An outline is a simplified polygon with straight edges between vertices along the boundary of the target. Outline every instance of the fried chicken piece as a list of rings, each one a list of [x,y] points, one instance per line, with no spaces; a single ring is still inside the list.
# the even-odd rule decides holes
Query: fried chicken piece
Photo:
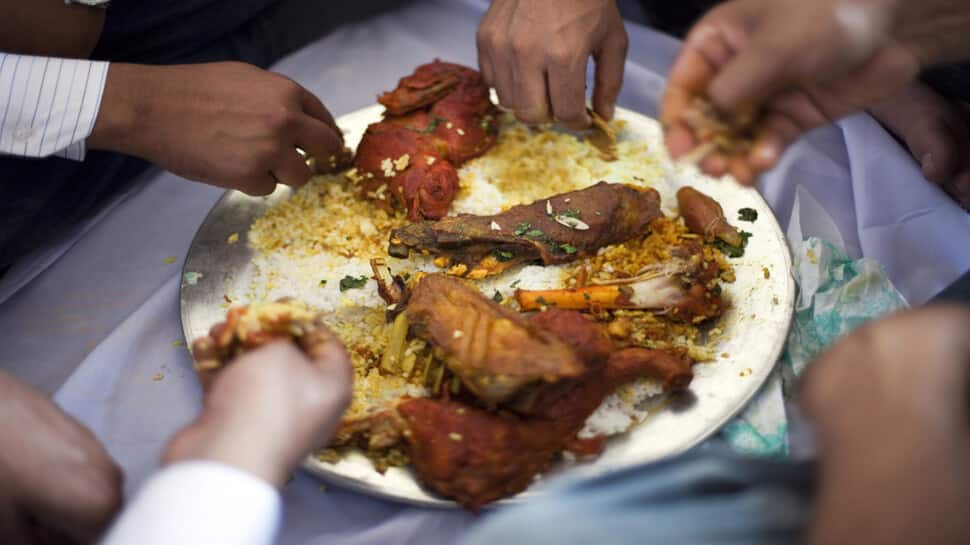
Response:
[[[412,221],[441,218],[445,215],[458,187],[457,167],[466,161],[482,154],[494,144],[497,131],[494,124],[495,110],[479,73],[464,66],[436,61],[419,67],[413,74],[402,79],[396,90],[382,94],[379,100],[387,109],[384,120],[369,126],[358,147],[353,179],[360,183],[362,194],[389,210],[396,206],[406,209]]]
[[[719,239],[733,247],[741,247],[744,241],[739,232],[727,222],[721,205],[707,195],[689,186],[686,186],[677,191],[677,198],[679,209],[687,227],[691,232],[701,236],[708,240]]]
[[[608,362],[580,380],[570,381],[569,387],[558,395],[541,400],[530,417],[521,417],[507,413],[492,413],[460,403],[429,399],[417,399],[402,401],[397,410],[406,423],[408,432],[404,436],[410,447],[412,463],[422,482],[440,494],[453,499],[467,508],[475,510],[488,503],[524,490],[533,482],[535,476],[547,471],[560,452],[567,447],[576,448],[582,455],[596,454],[603,444],[601,439],[579,441],[575,436],[606,396],[625,383],[655,373],[657,356],[610,358]]]
[[[532,315],[528,320],[533,324],[556,335],[573,349],[576,354],[586,365],[588,370],[604,364],[614,350],[615,346],[612,339],[604,327],[579,312],[555,309],[551,309]]]
[[[538,381],[554,382],[563,379],[581,376],[587,369],[573,351],[555,335],[530,323],[515,312],[493,302],[462,281],[442,274],[433,274],[422,278],[412,290],[407,306],[408,317],[413,333],[430,342],[439,349],[449,370],[461,379],[462,383],[485,403],[495,405],[507,399],[525,385]]]
[[[630,347],[613,352],[609,357],[609,367],[614,370],[622,369],[643,370],[644,376],[660,381],[665,392],[674,392],[686,390],[692,381],[693,377],[692,368],[693,362],[686,354],[636,347]]]
[[[601,182],[588,188],[558,195],[526,205],[515,206],[500,214],[489,216],[462,215],[444,218],[436,222],[421,222],[394,230],[391,235],[388,253],[393,257],[406,258],[412,249],[446,257],[451,264],[464,265],[468,278],[478,279],[500,273],[515,265],[539,259],[546,265],[566,263],[595,253],[599,248],[624,241],[644,233],[652,221],[662,216],[659,195],[654,189],[643,190],[624,185]]]

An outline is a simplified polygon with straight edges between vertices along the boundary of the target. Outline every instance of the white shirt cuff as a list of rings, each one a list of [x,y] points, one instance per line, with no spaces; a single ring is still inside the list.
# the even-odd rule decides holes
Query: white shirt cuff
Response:
[[[227,465],[208,461],[186,461],[167,467],[151,477],[121,514],[107,534],[101,545],[211,545],[221,543],[237,545],[270,545],[274,540],[281,517],[281,500],[277,490],[264,481],[250,474]]]
[[[109,68],[108,62],[8,54],[0,52],[0,153],[28,157],[44,157],[55,155],[79,161],[85,157],[84,141],[92,132],[99,110]]]

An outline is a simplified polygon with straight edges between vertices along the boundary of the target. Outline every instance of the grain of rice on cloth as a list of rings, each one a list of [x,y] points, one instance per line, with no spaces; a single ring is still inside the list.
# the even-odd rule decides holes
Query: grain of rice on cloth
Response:
[[[387,259],[386,250],[389,231],[406,223],[404,213],[390,214],[359,198],[355,185],[345,176],[319,176],[254,222],[247,238],[256,252],[254,277],[241,303],[265,302],[287,296],[300,299],[313,308],[328,313],[327,323],[348,347],[356,373],[355,390],[347,418],[361,417],[404,395],[415,397],[430,395],[420,371],[409,378],[380,370],[380,357],[388,341],[384,304],[371,277],[370,258],[384,257],[395,274],[438,270],[429,257],[413,256],[408,260]],[[657,189],[661,196],[664,211],[669,217],[676,212],[675,188],[667,181],[658,143],[632,139],[623,121],[612,122],[618,133],[617,161],[606,162],[592,145],[573,134],[549,130],[535,131],[505,116],[496,145],[485,155],[459,168],[460,189],[450,213],[496,214],[510,207],[592,185],[601,180]],[[610,268],[632,274],[639,267],[662,260],[668,247],[690,236],[679,219],[661,221],[662,229],[639,240],[603,249],[596,256],[566,266],[523,266],[476,283],[483,294],[514,307],[514,289],[554,289],[574,284],[578,266],[588,267],[597,279],[610,276]],[[645,379],[620,387],[589,419],[580,437],[620,434],[646,417],[662,391],[658,382]],[[658,348],[683,347],[698,361],[713,360],[714,354],[695,326],[671,323],[645,311],[616,311],[630,318],[637,344]],[[362,286],[341,290],[341,279],[366,279]]]

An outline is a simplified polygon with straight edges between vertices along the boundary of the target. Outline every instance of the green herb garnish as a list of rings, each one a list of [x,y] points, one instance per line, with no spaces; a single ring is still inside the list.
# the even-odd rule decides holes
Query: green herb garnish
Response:
[[[521,280],[520,279],[516,279],[510,286],[510,288],[516,288],[519,284]]]
[[[366,275],[358,277],[354,277],[349,275],[341,279],[339,285],[339,290],[342,292],[352,289],[358,289],[363,287],[366,283],[368,279]]]
[[[748,242],[748,239],[752,237],[751,233],[744,231],[738,231],[742,239],[740,246],[732,246],[721,240],[717,240],[714,242],[714,246],[727,256],[731,258],[738,258],[743,256]]]
[[[542,230],[538,229],[531,229],[525,233],[525,236],[532,238],[541,238],[545,236],[545,234]]]
[[[559,247],[560,250],[569,255],[575,254],[578,251],[577,248],[569,244],[560,244]]]
[[[528,232],[531,228],[531,224],[527,222],[520,222],[516,227],[513,232],[515,236],[520,236]]]
[[[497,303],[501,303],[504,299],[500,292],[496,290],[493,295],[492,300]]]
[[[738,212],[738,218],[740,221],[753,222],[757,220],[758,216],[757,211],[751,208],[741,208]]]
[[[716,284],[714,288],[710,291],[716,296],[720,296],[722,292],[722,287],[720,284]]]
[[[435,116],[427,127],[424,131],[420,131],[424,134],[429,134],[433,132],[440,124],[446,121],[442,118]]]
[[[567,209],[563,211],[558,215],[568,218],[582,219],[580,211],[571,209]]]
[[[513,252],[496,250],[493,254],[498,261],[503,262],[507,262],[513,259],[515,254],[511,253]]]
[[[327,283],[327,280],[323,279],[324,280],[320,280],[319,285],[319,287],[325,287]]]

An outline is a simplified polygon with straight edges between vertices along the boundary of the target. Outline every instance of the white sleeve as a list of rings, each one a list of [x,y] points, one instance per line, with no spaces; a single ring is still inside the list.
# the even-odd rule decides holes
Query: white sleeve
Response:
[[[84,140],[90,135],[97,117],[108,72],[108,62],[9,54],[0,52],[0,153],[28,157],[44,157],[55,155],[79,161],[83,160],[85,155]]]
[[[257,477],[227,465],[209,461],[188,461],[169,466],[150,478],[126,507],[106,535],[101,545],[211,545],[219,543],[238,545],[269,545],[274,541],[281,516],[281,499],[275,488]]]

